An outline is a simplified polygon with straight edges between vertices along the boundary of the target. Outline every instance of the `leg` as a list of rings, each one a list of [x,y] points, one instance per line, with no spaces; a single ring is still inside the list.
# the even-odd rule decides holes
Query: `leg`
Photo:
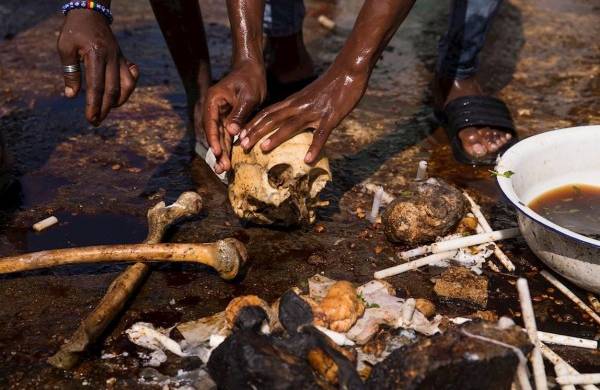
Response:
[[[311,58],[304,44],[302,26],[305,14],[305,8],[302,0],[267,0],[265,7],[264,28],[267,39],[268,72],[280,83],[291,83],[314,77],[314,66]]]
[[[198,0],[150,0],[151,5],[184,86],[186,92],[190,117],[193,123],[193,112],[196,102],[203,99],[206,91],[211,83],[211,74],[209,54],[203,22]]]
[[[502,0],[454,0],[450,15],[449,27],[447,32],[439,42],[434,98],[436,107],[439,111],[449,102],[459,97],[471,95],[484,95],[476,78],[479,63],[478,56],[485,42],[485,37]],[[510,140],[511,135],[499,130],[488,127],[469,127],[460,131],[459,136],[465,151],[473,157],[482,157],[497,151]]]

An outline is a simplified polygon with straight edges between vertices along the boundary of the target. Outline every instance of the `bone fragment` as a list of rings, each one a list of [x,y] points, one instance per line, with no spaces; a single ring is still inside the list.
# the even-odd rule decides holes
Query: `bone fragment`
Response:
[[[407,251],[399,253],[403,259],[407,259],[429,253],[438,253],[478,245],[485,243],[490,242],[517,237],[520,233],[518,228],[509,228],[511,229],[506,229],[458,238],[450,240],[437,242],[432,244],[423,246]]]
[[[423,266],[432,264],[442,260],[446,260],[451,258],[455,256],[457,252],[456,250],[451,250],[453,251],[448,251],[434,254],[412,261],[395,266],[382,270],[378,271],[374,273],[374,279],[381,279],[416,269]]]
[[[542,355],[540,349],[540,343],[537,332],[537,327],[527,280],[523,278],[519,278],[517,281],[517,286],[521,307],[523,320],[529,336],[530,340],[534,346],[534,348],[531,354],[531,360],[532,364],[536,390],[547,390],[548,388],[544,365]]]
[[[540,349],[544,357],[548,360],[555,365],[559,364],[563,364],[568,369],[570,374],[579,374],[579,372],[553,351],[543,343],[540,343]],[[592,385],[584,385],[581,387],[585,390],[599,390],[598,386]]]
[[[38,232],[43,230],[54,225],[58,223],[58,219],[54,216],[51,216],[47,218],[38,222],[33,225],[33,229]]]
[[[327,336],[335,343],[340,346],[354,346],[355,344],[354,342],[346,337],[345,334],[331,330],[325,327],[317,325],[315,325],[315,329],[316,328]]]
[[[570,336],[538,331],[538,337],[540,341],[545,343],[577,347],[591,349],[598,349],[599,345],[598,341],[594,340],[575,337]]]
[[[336,26],[336,23],[328,17],[324,15],[319,15],[318,19],[317,19],[320,24],[324,27],[329,30],[334,30]]]
[[[565,363],[559,363],[554,366],[555,372],[557,377],[569,375],[569,369],[566,365]],[[568,385],[563,385],[561,386],[561,390],[574,390],[576,389],[574,385],[570,384]]]
[[[556,382],[561,385],[569,385],[600,384],[600,373],[592,373],[588,374],[568,375],[563,376],[559,376],[556,378]]]
[[[371,211],[368,217],[369,222],[374,223],[377,221],[377,217],[379,216],[379,210],[381,206],[384,191],[383,187],[378,187],[376,191],[375,192],[373,201]]]
[[[428,165],[427,161],[421,161],[419,162],[417,171],[416,176],[416,180],[418,181],[422,180],[426,180],[428,176],[427,171]]]
[[[427,320],[424,314],[415,309],[416,303],[414,299],[405,300],[395,296],[389,284],[383,281],[370,281],[356,290],[361,295],[368,305],[363,315],[346,334],[347,337],[360,345],[367,343],[378,331],[381,325],[385,325],[394,328],[401,328],[412,329],[418,332],[429,336],[439,332],[439,324],[442,318],[437,316],[431,321]]]
[[[142,283],[150,269],[148,265],[143,263],[137,263],[130,266],[113,281],[108,288],[107,292],[98,305],[82,322],[74,334],[61,348],[57,353],[48,359],[49,363],[59,368],[70,369],[76,365],[81,354],[102,335],[107,327],[122,310],[126,302]],[[192,192],[184,192],[172,205],[166,206],[164,202],[160,202],[149,210],[147,214],[148,226],[148,233],[144,242],[148,244],[159,243],[168,227],[181,219],[198,214],[202,208],[202,200],[199,194]]]
[[[462,192],[470,204],[472,212],[477,219],[482,231],[476,231],[479,233],[488,233],[494,231],[481,211],[480,207],[466,192]],[[515,267],[511,260],[507,257],[505,253],[500,249],[496,243],[493,243],[494,253],[498,259],[509,272],[515,271]]]
[[[235,278],[239,269],[245,261],[247,256],[245,249],[242,243],[235,239],[230,238],[211,243],[199,243],[128,244],[118,245],[105,245],[43,251],[0,259],[0,274],[11,273],[70,264],[75,264],[105,262],[125,262],[129,261],[142,262],[187,262],[207,265],[217,270],[222,278],[228,280]]]
[[[599,324],[600,324],[600,316],[595,312],[578,297],[566,286],[555,277],[547,271],[541,271],[541,275],[546,279],[564,294],[576,304],[583,310]]]

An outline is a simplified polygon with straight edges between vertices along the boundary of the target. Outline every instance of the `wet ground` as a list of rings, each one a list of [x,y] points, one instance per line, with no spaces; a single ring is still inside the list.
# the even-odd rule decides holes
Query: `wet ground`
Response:
[[[138,242],[145,236],[145,211],[163,198],[170,202],[182,191],[194,189],[203,195],[206,205],[203,215],[172,230],[169,240],[203,242],[233,235],[246,242],[253,260],[242,281],[225,283],[212,271],[189,265],[157,265],[120,320],[111,328],[105,339],[74,372],[61,372],[44,362],[76,328],[80,320],[89,313],[125,265],[67,267],[0,277],[0,388],[56,388],[105,387],[107,379],[116,378],[116,388],[139,386],[140,365],[134,346],[123,337],[123,329],[140,319],[166,327],[222,310],[234,295],[253,293],[272,300],[293,285],[304,286],[307,278],[315,273],[360,282],[371,280],[373,271],[395,264],[394,253],[403,248],[387,243],[380,229],[357,216],[357,208],[369,209],[371,196],[360,191],[363,180],[383,185],[389,193],[400,192],[421,158],[428,160],[431,174],[448,179],[476,196],[496,229],[516,225],[514,213],[502,199],[488,171],[454,164],[445,136],[432,117],[430,87],[438,37],[446,26],[447,5],[433,0],[420,1],[393,39],[374,72],[369,88],[359,107],[334,132],[328,144],[334,179],[324,196],[331,204],[319,214],[318,228],[279,230],[241,226],[228,207],[224,188],[192,154],[192,140],[187,129],[185,95],[149,5],[144,1],[114,2],[115,30],[124,53],[141,67],[142,78],[129,103],[112,113],[99,129],[87,125],[83,119],[83,100],[67,101],[61,96],[62,84],[55,43],[61,19],[46,2],[8,0],[0,6],[0,129],[7,141],[13,169],[20,179],[23,194],[13,202],[3,201],[0,217],[0,255],[51,248],[101,243]],[[579,0],[570,2],[510,0],[502,6],[483,55],[481,76],[485,89],[503,98],[510,105],[521,137],[559,127],[600,122],[600,2]],[[527,275],[533,288],[540,329],[599,339],[599,328],[536,274],[542,267],[520,239],[503,246],[518,267],[515,275],[485,271],[491,282],[489,308],[501,315],[519,316],[515,285],[516,275]],[[310,1],[305,28],[308,45],[320,69],[325,69],[343,43],[361,2]],[[225,73],[229,59],[229,31],[223,2],[202,0],[202,8],[206,21],[215,79]],[[468,314],[475,309],[436,300],[430,279],[441,270],[431,268],[390,279],[403,295],[435,299],[442,314]],[[555,349],[584,372],[600,364],[600,353],[564,347]],[[29,226],[53,213],[62,223],[41,233],[33,233]],[[339,24],[335,34],[321,28],[315,19],[324,12]],[[101,359],[107,353],[120,355],[116,358]],[[161,370],[173,374],[175,365]]]

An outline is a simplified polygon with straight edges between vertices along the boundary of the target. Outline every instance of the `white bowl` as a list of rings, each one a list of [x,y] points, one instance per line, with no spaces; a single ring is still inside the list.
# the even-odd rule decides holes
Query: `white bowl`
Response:
[[[509,171],[515,172],[510,178],[498,176],[497,181],[503,193],[518,210],[518,221],[521,232],[532,251],[546,264],[555,271],[582,288],[595,292],[600,294],[600,241],[574,232],[558,225],[541,216],[527,206],[533,199],[547,191],[564,185],[575,184],[585,184],[600,186],[600,125],[594,125],[561,129],[547,132],[524,139],[507,150],[498,161],[496,171],[502,173]]]

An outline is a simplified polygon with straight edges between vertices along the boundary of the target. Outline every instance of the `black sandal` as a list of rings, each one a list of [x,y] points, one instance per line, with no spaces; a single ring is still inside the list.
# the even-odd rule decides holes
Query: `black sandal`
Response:
[[[444,125],[450,142],[455,159],[461,163],[480,166],[483,165],[495,165],[497,157],[518,141],[516,133],[510,112],[503,101],[494,97],[477,95],[475,96],[466,96],[455,99],[449,102],[445,107],[442,113],[436,113],[436,115]],[[496,152],[493,156],[489,155],[483,158],[476,158],[471,156],[463,149],[461,141],[457,134],[463,129],[469,127],[483,127],[481,126],[489,127],[509,133],[513,136],[501,149]]]

